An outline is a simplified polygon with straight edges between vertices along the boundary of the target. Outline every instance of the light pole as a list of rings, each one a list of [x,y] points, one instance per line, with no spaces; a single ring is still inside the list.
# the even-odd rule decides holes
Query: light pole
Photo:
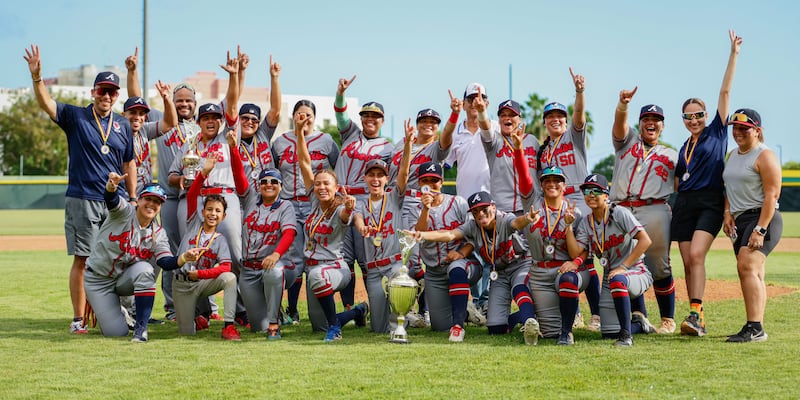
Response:
[[[782,145],[778,144],[774,147],[777,147],[779,151],[779,160],[781,167],[783,166],[782,155]]]

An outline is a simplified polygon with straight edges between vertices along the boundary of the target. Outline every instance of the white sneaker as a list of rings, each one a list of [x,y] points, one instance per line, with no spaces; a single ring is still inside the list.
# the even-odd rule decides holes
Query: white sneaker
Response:
[[[520,329],[520,330],[524,335],[524,340],[526,345],[537,346],[540,334],[538,321],[534,318],[528,318]]]
[[[408,322],[408,326],[414,328],[425,328],[427,327],[425,323],[424,317],[417,312],[411,311],[406,316],[406,321]]]
[[[486,319],[483,315],[472,302],[468,302],[466,310],[467,312],[467,320],[471,323],[477,326],[486,326]]]
[[[449,342],[463,342],[465,337],[465,330],[459,325],[454,325],[450,330]]]
[[[573,329],[578,329],[583,328],[585,327],[585,323],[583,319],[582,315],[579,311],[575,316],[575,318],[573,324]]]
[[[88,332],[87,328],[83,325],[83,321],[72,321],[70,325],[70,333],[73,334],[87,334]]]
[[[123,315],[129,330],[134,330],[134,326],[136,325],[136,321],[135,320],[124,306],[121,306],[121,311]]]
[[[592,315],[590,322],[585,328],[590,331],[595,332],[600,332],[601,330],[601,320],[599,315]]]
[[[660,328],[656,328],[656,333],[661,334],[671,334],[675,333],[676,329],[676,324],[673,318],[662,318]]]

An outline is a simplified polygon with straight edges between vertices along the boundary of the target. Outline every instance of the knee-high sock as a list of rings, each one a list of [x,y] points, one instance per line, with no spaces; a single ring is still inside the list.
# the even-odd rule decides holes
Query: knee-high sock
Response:
[[[600,313],[599,309],[600,287],[601,287],[598,275],[595,269],[591,269],[590,274],[589,282],[585,293],[586,297],[589,304],[591,315],[599,315]],[[591,261],[591,257],[590,259],[586,261]]]
[[[523,322],[529,318],[536,318],[535,309],[530,291],[527,285],[521,284],[512,287],[512,295],[519,309],[521,322]]]
[[[340,297],[343,305],[345,309],[349,310],[354,304],[355,286],[355,268],[354,264],[348,264],[349,270],[350,270],[351,278],[348,284],[345,288],[340,291]]]
[[[632,312],[636,311],[640,312],[646,316],[648,315],[645,302],[644,296],[640,296],[634,299],[631,299],[631,310]]]
[[[327,320],[329,326],[337,326],[338,322],[333,294],[331,294],[316,298],[319,302]]]
[[[153,288],[151,292],[135,293],[134,298],[134,303],[136,307],[136,321],[137,325],[146,326],[150,318],[154,304],[155,292],[155,288]]]
[[[465,270],[460,268],[455,268],[449,272],[449,291],[452,313],[452,321],[453,325],[459,325],[463,327],[466,317],[466,308],[469,297],[470,291],[467,274]]]
[[[522,318],[522,314],[519,310],[515,312],[510,314],[508,318],[508,325],[506,328],[506,332],[507,332],[515,328],[517,324],[521,324],[525,322]],[[491,329],[490,332],[491,334]]]
[[[356,309],[349,309],[337,314],[336,316],[339,326],[343,326],[356,317],[361,312]]]
[[[631,332],[631,323],[630,319],[631,313],[631,303],[627,287],[628,281],[624,275],[618,275],[610,279],[609,285],[615,308],[621,329]]]
[[[287,309],[290,313],[293,312],[297,312],[297,305],[303,278],[301,274],[295,281],[293,285],[287,289],[288,304]]]
[[[571,332],[578,306],[580,292],[579,290],[577,274],[573,272],[568,272],[561,275],[559,279],[559,302],[561,318],[561,329],[562,333],[566,333]]]
[[[660,313],[661,318],[674,318],[675,302],[675,286],[673,276],[654,281],[653,286]]]

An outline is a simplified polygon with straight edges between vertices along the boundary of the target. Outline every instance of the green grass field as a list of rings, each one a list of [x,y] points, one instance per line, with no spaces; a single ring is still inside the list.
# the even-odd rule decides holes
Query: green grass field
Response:
[[[606,398],[796,398],[797,368],[794,354],[800,354],[800,333],[798,329],[800,292],[768,299],[765,327],[770,335],[769,342],[740,345],[725,343],[725,336],[737,332],[745,318],[741,299],[706,303],[709,335],[703,338],[671,336],[636,336],[634,348],[620,350],[594,333],[576,330],[576,345],[569,348],[557,347],[552,340],[542,340],[538,347],[525,347],[518,332],[502,337],[490,337],[484,328],[468,327],[465,344],[449,344],[446,332],[410,329],[412,344],[406,346],[390,344],[386,335],[377,335],[351,325],[344,327],[342,342],[327,345],[322,342],[323,333],[312,333],[308,324],[283,329],[283,340],[268,343],[262,334],[243,332],[243,342],[227,343],[218,338],[223,324],[212,320],[212,328],[193,337],[178,337],[174,323],[150,327],[150,343],[133,345],[128,338],[103,338],[95,328],[86,336],[70,336],[66,330],[70,313],[67,279],[71,259],[61,251],[21,252],[0,252],[5,279],[0,282],[0,366],[5,372],[0,378],[0,399],[33,398],[85,399],[90,398],[346,398],[363,399],[386,398]],[[800,288],[796,253],[775,253],[768,258],[767,284]],[[729,251],[711,251],[708,260],[708,278],[737,282],[733,256]],[[60,213],[42,217],[36,211],[11,222],[25,227],[24,221],[50,224]],[[681,318],[688,306],[684,299],[676,305],[676,317]],[[676,275],[683,276],[679,256],[673,251]],[[658,318],[657,306],[648,304],[653,322]],[[40,229],[31,229],[28,234],[47,234]],[[158,306],[154,316],[161,318],[163,313]],[[156,304],[164,304],[159,291]]]

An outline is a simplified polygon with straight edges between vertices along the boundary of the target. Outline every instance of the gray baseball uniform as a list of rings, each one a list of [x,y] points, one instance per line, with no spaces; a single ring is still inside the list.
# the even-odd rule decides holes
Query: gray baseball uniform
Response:
[[[481,134],[487,161],[490,169],[492,198],[496,201],[497,210],[515,213],[523,210],[521,195],[518,185],[518,178],[513,163],[513,146],[510,138],[503,136],[498,130],[486,131],[481,130]],[[533,135],[525,134],[523,141],[523,152],[527,159],[532,176],[538,176],[536,169],[536,155],[539,145],[538,141]],[[534,179],[535,192],[540,190],[538,179]]]
[[[239,132],[239,145],[237,149],[240,155],[244,169],[245,175],[249,181],[251,190],[244,196],[242,196],[242,209],[246,210],[259,201],[260,197],[258,176],[263,170],[275,168],[275,165],[270,144],[275,131],[276,127],[270,127],[265,119],[259,126],[254,136],[248,139],[241,138],[241,129]]]
[[[406,189],[403,213],[404,224],[410,227],[410,221],[418,219],[417,211],[422,192],[419,193],[418,170],[421,165],[427,162],[433,162],[441,165],[449,154],[449,148],[442,149],[438,140],[434,142],[422,145],[412,144],[410,159],[410,167]],[[391,161],[389,164],[389,182],[396,182],[402,156],[404,144],[401,142],[396,145],[393,151]]]
[[[551,166],[559,166],[566,177],[566,184],[565,197],[576,201],[582,212],[587,213],[589,209],[585,205],[579,186],[589,174],[587,164],[586,129],[576,130],[573,124],[569,123],[567,130],[557,139],[552,139],[540,150],[539,159],[541,166],[541,170]],[[538,179],[539,175],[537,174],[534,180]]]

